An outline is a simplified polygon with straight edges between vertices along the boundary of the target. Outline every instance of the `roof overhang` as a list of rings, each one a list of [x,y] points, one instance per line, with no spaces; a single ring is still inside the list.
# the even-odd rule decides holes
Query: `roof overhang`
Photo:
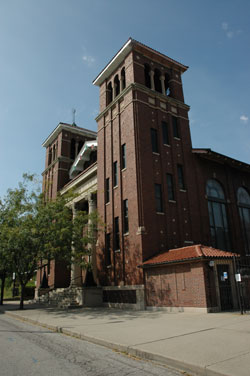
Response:
[[[131,38],[129,39],[105,67],[98,76],[94,79],[93,84],[99,86],[111,75],[113,71],[117,69],[120,64],[133,48],[140,47],[140,51],[142,51],[146,54],[150,54],[149,57],[153,54],[158,56],[164,59],[168,65],[176,67],[182,73],[186,71],[188,67],[149,47]]]
[[[97,150],[97,140],[89,140],[91,141],[86,141],[80,151],[70,169],[69,173],[70,179],[74,178],[79,172],[83,171],[85,161],[89,161],[91,152]]]
[[[117,53],[113,58],[106,66],[96,78],[93,82],[94,85],[99,86],[101,85],[104,80],[110,76],[113,71],[117,68],[128,54],[132,49],[132,39],[130,38],[125,44]]]
[[[48,147],[57,137],[59,133],[63,130],[65,130],[75,134],[78,135],[95,138],[97,137],[97,133],[94,131],[89,130],[84,128],[81,128],[77,126],[65,123],[61,123],[61,121],[57,126],[51,133],[43,143],[42,146],[44,147]]]
[[[194,148],[193,150],[192,148],[192,153],[202,158],[207,159],[211,161],[213,161],[217,163],[230,165],[230,166],[235,168],[242,169],[245,171],[250,172],[250,165],[222,154],[215,152],[208,148],[200,149],[202,148]]]

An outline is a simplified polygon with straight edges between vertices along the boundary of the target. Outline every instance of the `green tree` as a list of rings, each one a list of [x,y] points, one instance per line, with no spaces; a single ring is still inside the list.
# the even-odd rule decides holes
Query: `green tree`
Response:
[[[26,174],[17,189],[9,190],[1,205],[1,210],[3,214],[3,218],[0,223],[0,258],[2,254],[2,263],[8,262],[10,272],[15,272],[21,288],[20,303],[20,309],[23,309],[24,295],[25,286],[34,274],[41,259],[63,259],[69,263],[73,261],[86,268],[88,263],[85,256],[92,254],[90,245],[93,240],[93,231],[86,231],[91,218],[85,213],[79,211],[73,221],[70,205],[75,196],[72,192],[65,196],[58,195],[56,199],[45,203],[43,194],[36,190],[33,184],[35,180],[34,176]],[[95,223],[94,213],[91,223]]]

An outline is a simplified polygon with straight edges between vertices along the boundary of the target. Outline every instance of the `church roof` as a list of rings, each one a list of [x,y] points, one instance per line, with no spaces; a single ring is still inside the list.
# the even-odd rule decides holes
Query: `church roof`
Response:
[[[248,172],[250,171],[250,165],[222,154],[215,152],[209,148],[195,148],[191,151],[195,154],[201,157],[202,158],[211,160],[218,163],[230,165],[231,167],[240,168]]]
[[[43,143],[42,145],[43,147],[47,147],[56,139],[58,135],[62,130],[66,130],[72,133],[83,135],[89,137],[97,138],[97,133],[94,131],[88,129],[82,128],[74,124],[71,124],[60,122],[57,126],[50,134]]]

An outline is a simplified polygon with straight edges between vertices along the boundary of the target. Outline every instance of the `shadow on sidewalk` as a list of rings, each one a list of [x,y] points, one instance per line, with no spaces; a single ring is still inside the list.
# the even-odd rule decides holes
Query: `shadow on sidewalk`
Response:
[[[15,311],[16,314],[26,311],[37,310],[41,311],[46,314],[55,316],[55,315],[59,318],[70,318],[73,320],[79,318],[79,317],[91,319],[98,319],[103,318],[111,322],[115,320],[120,320],[121,323],[124,320],[132,320],[140,318],[147,318],[149,315],[149,311],[141,310],[143,311],[137,311],[126,309],[99,307],[84,307],[73,309],[66,309],[46,306],[42,304],[36,303],[32,303],[24,302],[24,310],[19,310],[19,301],[12,302],[8,301],[3,304],[5,305],[0,306],[0,313],[3,313],[7,311]],[[158,311],[154,312],[150,311],[150,319],[158,319],[163,312]],[[174,314],[173,312],[168,314]]]

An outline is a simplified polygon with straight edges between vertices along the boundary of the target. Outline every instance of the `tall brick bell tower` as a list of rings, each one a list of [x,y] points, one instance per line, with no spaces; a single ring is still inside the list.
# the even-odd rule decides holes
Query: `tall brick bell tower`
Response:
[[[99,283],[105,286],[130,286],[143,284],[143,274],[138,265],[153,255],[169,249],[192,244],[197,236],[192,226],[191,212],[197,212],[189,195],[195,194],[192,153],[192,149],[188,116],[189,107],[184,102],[181,75],[188,69],[184,65],[130,38],[92,83],[100,87],[100,113],[97,117],[98,129],[98,171],[97,175],[98,185],[98,212],[106,226],[104,231],[100,232],[98,237],[97,260]],[[189,193],[186,189],[187,186],[194,187]]]

